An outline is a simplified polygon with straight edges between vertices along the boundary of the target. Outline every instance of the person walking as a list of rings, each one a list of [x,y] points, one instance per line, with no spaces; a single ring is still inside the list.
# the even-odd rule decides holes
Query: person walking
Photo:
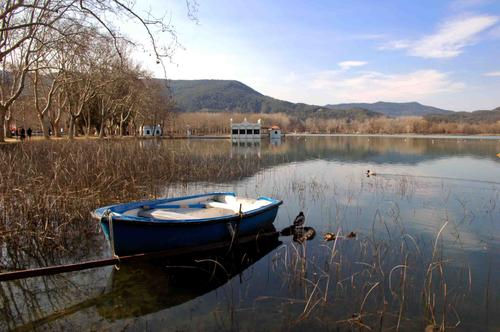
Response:
[[[32,134],[32,129],[29,127],[27,130],[27,134],[28,140],[31,140]]]
[[[20,133],[20,137],[21,141],[24,141],[26,132],[24,128],[25,127],[21,127]]]

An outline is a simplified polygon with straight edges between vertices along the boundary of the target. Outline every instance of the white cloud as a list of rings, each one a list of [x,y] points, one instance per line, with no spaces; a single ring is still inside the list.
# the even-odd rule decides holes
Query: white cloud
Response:
[[[483,74],[483,76],[496,77],[500,77],[500,71],[495,71],[493,72],[488,72]]]
[[[338,66],[343,70],[349,70],[350,68],[363,66],[367,64],[367,62],[363,61],[349,60],[351,61],[343,61],[338,63]]]
[[[499,21],[499,17],[487,15],[477,15],[463,18],[458,18],[448,21],[441,25],[437,32],[417,40],[399,40],[388,43],[382,46],[381,49],[408,49],[409,55],[427,58],[448,58],[455,57],[462,53],[465,47],[475,43],[480,33],[493,26]]]
[[[417,100],[434,95],[443,93],[459,91],[464,88],[464,84],[460,82],[455,82],[450,79],[446,73],[430,69],[401,74],[385,74],[377,72],[366,72],[359,75],[346,77],[333,71],[326,71],[318,73],[311,81],[310,92],[316,91],[313,95],[321,95],[321,103],[330,103],[334,101],[360,101],[373,102],[381,100],[400,101]]]

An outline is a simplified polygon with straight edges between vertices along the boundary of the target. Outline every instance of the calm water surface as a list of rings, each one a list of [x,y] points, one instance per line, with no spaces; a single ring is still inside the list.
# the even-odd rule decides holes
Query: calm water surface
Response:
[[[233,143],[227,140],[144,141],[144,151],[168,145],[205,154],[213,153],[259,161],[253,175],[226,183],[197,183],[165,188],[165,196],[213,191],[233,191],[246,196],[270,196],[284,200],[275,223],[277,231],[289,226],[300,210],[306,214],[306,225],[315,229],[317,236],[300,244],[289,235],[244,247],[229,255],[223,252],[197,258],[196,268],[184,260],[104,268],[1,284],[0,329],[39,330],[163,330],[167,331],[200,330],[232,331],[237,330],[356,330],[366,328],[377,330],[423,330],[429,325],[463,331],[500,331],[500,157],[500,141],[496,139],[371,137],[288,137],[282,141]],[[99,233],[93,258],[109,256],[109,246]],[[326,231],[339,234],[337,241],[324,242],[323,235]],[[354,240],[343,237],[350,232],[356,232]],[[367,178],[365,172],[369,169],[377,173]]]

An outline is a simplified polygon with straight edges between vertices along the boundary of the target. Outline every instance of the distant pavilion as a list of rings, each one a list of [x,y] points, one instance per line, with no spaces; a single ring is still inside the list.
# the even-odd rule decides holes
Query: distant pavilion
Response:
[[[249,123],[245,117],[244,122],[238,123],[233,123],[231,118],[231,139],[261,139],[261,122],[260,118],[256,123]]]

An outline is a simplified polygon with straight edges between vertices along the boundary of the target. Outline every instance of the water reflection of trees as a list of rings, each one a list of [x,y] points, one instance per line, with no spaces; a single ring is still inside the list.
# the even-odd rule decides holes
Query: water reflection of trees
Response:
[[[293,161],[300,158],[304,160],[318,158],[330,160],[387,163],[414,164],[424,161],[433,159],[453,156],[468,155],[496,160],[496,151],[500,149],[500,143],[496,140],[481,140],[473,139],[469,140],[459,139],[439,139],[419,138],[379,137],[333,136],[335,137],[288,137],[283,147],[285,153],[289,155]]]
[[[260,153],[265,165],[272,165],[287,162],[293,162],[317,159],[377,163],[415,164],[428,160],[456,156],[472,156],[490,159],[495,161],[500,160],[495,156],[500,150],[500,140],[486,139],[442,138],[419,138],[360,136],[332,136],[328,137],[302,136],[298,137],[290,136],[282,140],[280,145],[273,144],[267,139],[262,139],[258,144],[253,141],[229,142],[225,140],[178,140],[160,144],[167,144],[176,150],[187,150],[197,155],[230,155],[234,156],[252,152],[256,154]]]
[[[415,138],[393,137],[343,136],[319,137],[310,136],[302,137],[295,137],[291,136],[283,139],[280,145],[271,144],[268,140],[262,139],[261,143],[256,145],[249,145],[245,143],[235,144],[230,144],[224,141],[194,140],[186,144],[195,153],[227,154],[232,156],[240,154],[259,153],[263,161],[263,166],[272,166],[277,164],[318,159],[372,163],[391,163],[413,165],[422,162],[435,159],[458,156],[471,156],[489,159],[495,161],[499,160],[496,155],[500,149],[500,140],[484,139],[444,138]],[[175,143],[175,148],[184,148],[186,143],[181,141]]]

